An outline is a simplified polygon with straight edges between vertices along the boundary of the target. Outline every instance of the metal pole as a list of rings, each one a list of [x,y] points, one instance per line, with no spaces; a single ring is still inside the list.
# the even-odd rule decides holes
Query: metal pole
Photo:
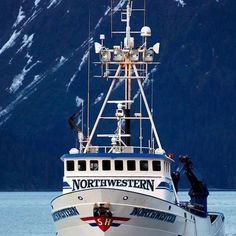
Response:
[[[109,89],[102,106],[100,111],[93,128],[91,132],[90,136],[86,145],[85,150],[84,148],[84,153],[86,153],[90,144],[96,129],[99,121],[101,117],[107,102],[109,98],[113,88],[116,81],[115,77],[112,82]],[[119,66],[116,72],[115,76],[116,78],[118,76],[120,72],[121,66]]]
[[[149,108],[145,94],[143,90],[142,84],[139,77],[137,69],[135,65],[133,65],[134,71],[137,78],[137,80],[139,87],[140,91],[142,95],[145,106],[150,120],[152,128],[154,132],[155,137],[159,148],[162,149],[162,148],[158,134],[153,120],[151,112]]]
[[[88,76],[87,81],[87,137],[89,137],[90,133],[90,62],[91,58],[90,51],[90,10],[89,12],[89,27],[88,48],[88,73],[87,78]]]

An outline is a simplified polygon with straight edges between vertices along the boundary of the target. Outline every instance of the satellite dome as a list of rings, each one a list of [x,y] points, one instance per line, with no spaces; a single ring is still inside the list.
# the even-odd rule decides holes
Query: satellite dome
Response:
[[[69,154],[78,154],[79,152],[80,151],[76,148],[72,148],[69,150]]]
[[[141,36],[143,37],[147,37],[151,36],[151,28],[147,26],[143,26],[145,27],[142,27],[141,32]]]

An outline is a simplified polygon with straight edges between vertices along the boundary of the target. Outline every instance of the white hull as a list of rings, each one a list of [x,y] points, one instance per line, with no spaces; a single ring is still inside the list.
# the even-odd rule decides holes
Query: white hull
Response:
[[[73,192],[62,195],[52,201],[53,215],[58,236],[76,236],[80,235],[87,236],[116,236],[121,235],[126,236],[174,236],[223,236],[224,234],[224,226],[222,217],[220,214],[212,224],[209,216],[205,218],[197,216],[176,205],[163,200],[146,195],[123,190],[107,189],[92,189],[89,190]],[[112,214],[112,218],[106,219],[106,223],[103,222],[103,228],[105,224],[105,229],[99,227],[102,220],[94,218],[93,211],[95,203],[109,203]]]

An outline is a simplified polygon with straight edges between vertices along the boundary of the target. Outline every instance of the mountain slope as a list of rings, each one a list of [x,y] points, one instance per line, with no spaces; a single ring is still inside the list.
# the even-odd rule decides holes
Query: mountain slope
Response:
[[[59,189],[61,182],[62,174],[62,164],[58,157],[74,145],[74,135],[66,123],[66,118],[74,112],[81,110],[81,102],[86,99],[88,45],[99,39],[99,33],[105,33],[108,41],[110,33],[109,1],[104,0],[82,1],[43,0],[10,2],[6,0],[1,0],[0,5],[0,72],[1,76],[0,93],[0,164],[2,182],[0,184],[0,189],[20,189],[25,190],[48,189]],[[190,154],[212,188],[236,188],[236,180],[234,176],[235,156],[235,80],[235,19],[235,2],[231,0],[219,1],[209,0],[205,1],[159,0],[155,1],[147,0],[147,23],[152,29],[153,40],[150,45],[156,41],[161,42],[161,51],[158,58],[161,63],[153,72],[151,76],[154,80],[154,105],[157,109],[155,115],[162,143],[167,152],[172,152],[177,156],[182,153]],[[91,109],[96,113],[101,104],[100,100],[106,91],[108,82],[92,79]],[[137,29],[142,24],[141,20],[135,18],[132,28]],[[125,4],[125,0],[113,1],[118,8]],[[91,73],[98,74],[99,68],[93,65]],[[147,83],[145,89],[150,95],[151,83]],[[97,61],[97,56],[91,49],[92,60]],[[89,18],[89,11],[91,32],[88,38]]]

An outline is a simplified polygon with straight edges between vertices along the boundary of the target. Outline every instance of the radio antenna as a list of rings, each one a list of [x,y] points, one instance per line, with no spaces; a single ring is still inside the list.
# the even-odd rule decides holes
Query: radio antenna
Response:
[[[91,58],[90,51],[90,33],[91,35],[90,28],[90,23],[91,25],[90,16],[90,9],[89,11],[89,26],[88,31],[89,29],[88,36],[88,66],[87,83],[87,137],[91,136],[90,135],[90,62]]]

